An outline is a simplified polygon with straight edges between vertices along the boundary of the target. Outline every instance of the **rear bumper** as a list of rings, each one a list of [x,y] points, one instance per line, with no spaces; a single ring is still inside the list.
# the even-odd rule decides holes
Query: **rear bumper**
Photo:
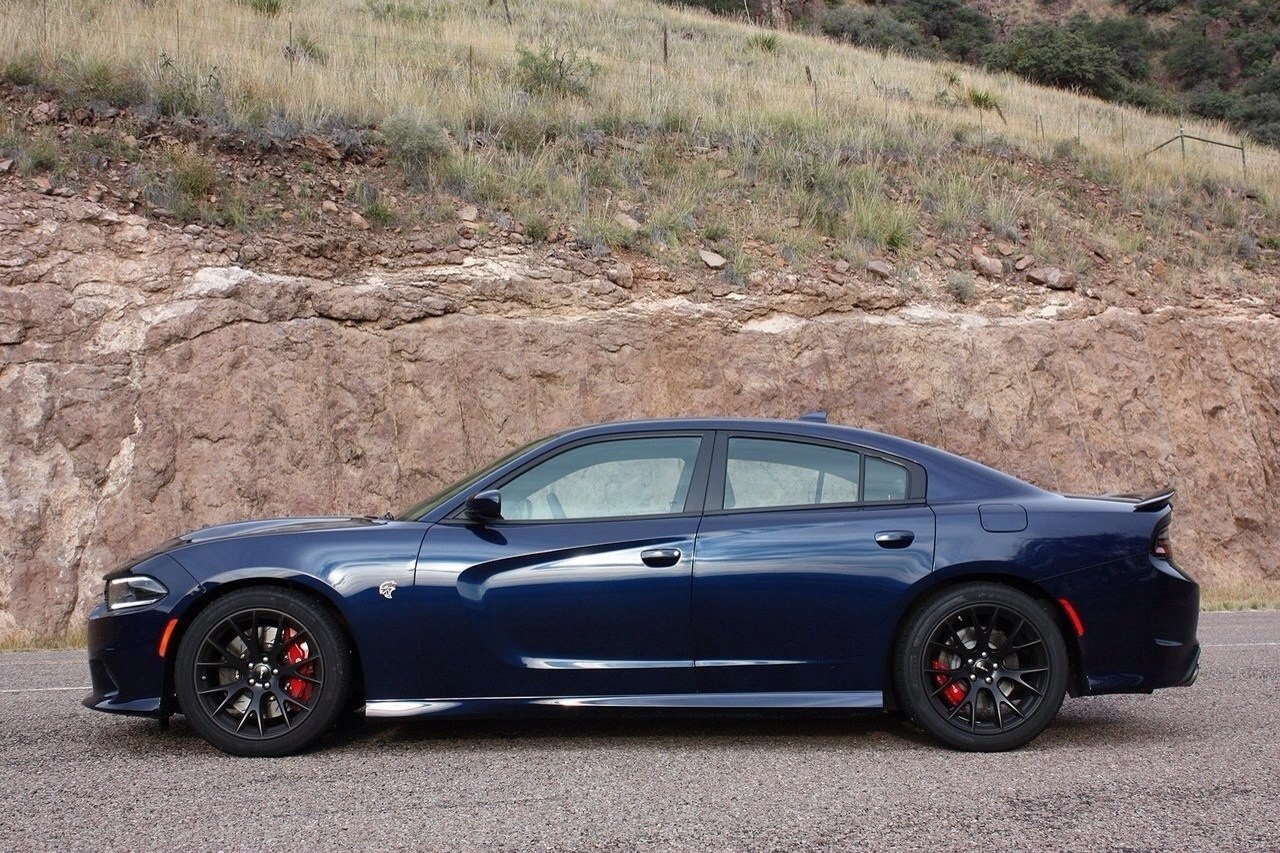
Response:
[[[1070,600],[1081,616],[1086,631],[1077,640],[1081,676],[1074,691],[1079,694],[1149,693],[1157,689],[1192,685],[1198,674],[1200,647],[1197,637],[1199,610],[1199,586],[1171,563],[1144,555],[1054,579],[1054,593]]]

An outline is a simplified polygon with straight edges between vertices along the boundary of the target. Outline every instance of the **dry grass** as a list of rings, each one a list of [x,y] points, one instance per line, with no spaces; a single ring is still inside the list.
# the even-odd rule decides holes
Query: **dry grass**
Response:
[[[60,633],[52,635],[36,634],[28,632],[15,632],[7,634],[0,634],[0,652],[26,651],[60,649],[84,649],[87,644],[87,635],[85,626],[80,624]]]
[[[979,111],[932,103],[942,85],[938,65],[849,48],[798,34],[770,33],[771,50],[751,49],[762,35],[756,28],[639,0],[511,0],[514,25],[506,25],[502,4],[478,0],[407,0],[397,3],[291,0],[270,16],[233,0],[188,4],[172,0],[142,3],[5,0],[0,55],[6,61],[30,53],[148,69],[177,68],[223,93],[229,110],[250,119],[264,103],[306,123],[335,115],[371,125],[399,112],[457,124],[481,114],[517,114],[531,110],[576,124],[686,124],[710,135],[795,126],[816,138],[856,147],[897,135],[903,143],[929,144],[950,138],[958,129],[979,126],[1035,148],[1081,133],[1092,155],[1116,164],[1136,184],[1168,184],[1183,174],[1238,180],[1239,153],[1191,146],[1185,168],[1174,149],[1141,161],[1136,153],[1177,133],[1179,121],[1031,85],[1009,76],[949,68],[1002,105],[1010,123],[997,127]],[[513,91],[520,50],[552,45],[594,65],[590,98],[528,104]],[[1234,141],[1238,138],[1223,125],[1188,121],[1187,132]],[[911,101],[880,97],[871,82],[873,75],[880,84],[910,91]],[[1255,179],[1272,190],[1280,189],[1280,176],[1258,161]],[[664,68],[661,57],[662,26],[670,30],[670,64]],[[818,108],[815,114],[806,65],[818,87]]]
[[[1201,608],[1205,611],[1234,610],[1252,610],[1280,608],[1280,581],[1261,580],[1249,583],[1208,587],[1202,590]]]
[[[52,79],[62,88],[117,101],[144,100],[168,112],[201,112],[231,126],[250,127],[281,119],[307,126],[353,125],[422,128],[427,137],[395,143],[408,182],[512,211],[570,222],[601,244],[674,249],[667,257],[678,262],[693,250],[679,239],[710,225],[728,227],[737,242],[779,233],[778,221],[794,215],[804,227],[773,240],[785,254],[804,255],[823,237],[856,253],[911,252],[918,241],[922,196],[933,195],[944,230],[959,239],[978,226],[996,231],[1019,215],[1018,175],[996,175],[1004,149],[1067,165],[1083,176],[1121,189],[1123,203],[1149,214],[1151,238],[1134,249],[1171,257],[1191,208],[1234,218],[1241,234],[1274,229],[1280,218],[1280,153],[1253,149],[1250,173],[1242,177],[1239,153],[1190,143],[1184,162],[1177,144],[1145,158],[1140,153],[1178,133],[1178,120],[1028,84],[1016,78],[864,51],[799,34],[777,33],[644,0],[510,0],[511,24],[502,4],[479,0],[288,0],[269,4],[220,0],[205,3],[1,0],[0,63],[10,78]],[[1044,193],[1034,192],[1040,218],[1049,213],[1116,246],[1131,238],[1110,214],[1090,223],[1087,199],[1058,212]],[[938,181],[952,175],[944,159],[959,139],[988,153],[986,167],[967,166],[928,192],[903,180]],[[636,235],[618,232],[609,205],[622,197],[639,204],[650,227]],[[1233,241],[1215,238],[1172,262],[1190,267],[1211,256],[1229,257]],[[1236,141],[1228,127],[1199,121],[1186,123],[1188,133]],[[1224,194],[1240,199],[1246,186],[1254,198],[1247,211],[1211,210]],[[847,165],[874,169],[880,183],[865,197]],[[610,136],[654,143],[624,150],[611,148]],[[1079,249],[1038,234],[1062,258]],[[977,99],[942,96],[958,82]],[[729,152],[726,162],[699,159],[711,148]],[[663,28],[669,33],[669,63],[662,62]],[[445,156],[443,132],[462,156]]]

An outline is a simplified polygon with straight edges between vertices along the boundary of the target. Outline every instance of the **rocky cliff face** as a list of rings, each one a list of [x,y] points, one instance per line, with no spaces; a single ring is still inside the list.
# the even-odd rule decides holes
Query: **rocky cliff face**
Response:
[[[81,620],[100,593],[100,575],[126,557],[186,529],[248,516],[396,511],[474,466],[532,437],[578,423],[630,417],[714,414],[784,416],[823,407],[839,422],[896,433],[962,453],[1057,491],[1098,492],[1179,486],[1175,538],[1185,565],[1210,585],[1280,578],[1274,544],[1280,532],[1280,318],[1257,307],[1208,303],[1138,313],[1075,294],[1046,293],[961,314],[909,302],[895,286],[857,281],[811,281],[761,274],[738,286],[713,275],[674,278],[664,270],[557,249],[480,245],[468,254],[370,261],[366,270],[319,278],[246,269],[213,242],[77,200],[33,195],[0,215],[0,631],[53,632]]]

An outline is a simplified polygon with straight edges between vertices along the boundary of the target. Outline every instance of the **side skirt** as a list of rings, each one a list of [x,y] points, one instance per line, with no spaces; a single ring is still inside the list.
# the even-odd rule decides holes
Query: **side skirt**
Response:
[[[567,697],[490,697],[459,699],[375,700],[366,702],[365,713],[367,717],[408,717],[456,714],[497,714],[519,708],[543,707],[621,708],[644,709],[736,709],[740,710],[769,709],[878,709],[883,707],[883,694],[879,691],[843,691],[838,692],[708,693]]]

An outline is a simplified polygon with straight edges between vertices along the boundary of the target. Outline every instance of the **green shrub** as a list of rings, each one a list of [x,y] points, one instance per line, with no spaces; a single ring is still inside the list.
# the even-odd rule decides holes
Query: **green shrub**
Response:
[[[28,86],[36,84],[41,78],[41,67],[39,59],[35,54],[20,54],[0,64],[0,81],[19,86]]]
[[[1123,0],[1123,4],[1131,13],[1148,15],[1166,13],[1177,7],[1183,0]]]
[[[256,12],[270,17],[278,14],[283,9],[284,5],[283,0],[236,0],[237,5],[243,6],[251,9]]]
[[[1034,82],[1066,89],[1079,89],[1110,100],[1123,91],[1125,81],[1120,69],[1119,59],[1114,49],[1091,42],[1077,30],[1042,23],[1018,27],[1006,43],[994,46],[987,52],[987,63],[997,69],[1009,71]]]
[[[367,12],[376,19],[412,23],[417,23],[430,20],[442,14],[444,10],[435,10],[410,3],[398,2],[391,0],[365,0],[364,6]]]
[[[1091,44],[1112,49],[1116,54],[1118,71],[1130,80],[1140,81],[1149,79],[1151,75],[1151,62],[1154,51],[1160,44],[1160,38],[1144,18],[1130,17],[1111,17],[1094,20],[1085,13],[1072,16],[1067,26]]]
[[[285,49],[286,56],[292,60],[313,62],[318,65],[326,65],[328,60],[328,53],[313,36],[306,32],[300,32],[294,36],[291,42]]]
[[[547,240],[551,232],[550,222],[538,212],[529,212],[520,218],[524,236],[535,243],[541,243]]]
[[[203,100],[201,89],[193,76],[167,64],[167,60],[163,58],[154,88],[154,96],[157,110],[165,116],[196,115],[201,111]]]
[[[821,23],[821,31],[828,36],[860,46],[881,51],[895,51],[906,54],[928,56],[935,53],[926,46],[924,38],[916,26],[900,20],[885,8],[840,6],[827,12]]]
[[[990,17],[960,0],[907,0],[902,5],[909,17],[918,21],[918,27],[926,38],[935,39],[946,54],[955,59],[965,61],[977,61],[985,50],[994,41],[994,27]]]
[[[1280,91],[1246,95],[1241,100],[1232,115],[1233,120],[1242,125],[1255,140],[1269,145],[1280,146]]]
[[[48,136],[42,136],[21,150],[18,162],[18,170],[25,175],[29,175],[52,171],[59,165],[59,150],[55,138]]]
[[[957,272],[951,272],[948,276],[946,284],[947,291],[958,304],[967,305],[974,299],[975,289],[973,276],[967,273]]]
[[[525,91],[536,94],[545,94],[558,97],[571,96],[586,97],[590,91],[590,81],[598,69],[590,60],[579,57],[575,49],[544,43],[536,52],[523,47],[517,47],[518,59],[516,73],[517,84]]]
[[[171,164],[170,181],[176,190],[189,198],[197,199],[206,195],[212,190],[216,182],[216,174],[212,162],[198,154],[188,152],[179,152],[172,157]]]
[[[386,227],[393,224],[398,220],[395,213],[386,203],[379,201],[374,201],[366,206],[363,211],[364,218],[371,224],[377,227]]]
[[[433,171],[452,156],[452,147],[442,128],[437,125],[409,116],[402,115],[391,118],[385,122],[382,129],[393,161],[399,166],[408,182],[413,185],[421,185],[427,182]]]
[[[116,107],[125,107],[145,103],[149,98],[150,94],[147,82],[137,70],[131,67],[115,65],[102,60],[91,60],[80,65],[75,69],[74,82],[88,99],[99,99],[107,102]]]
[[[747,43],[749,48],[759,50],[766,53],[776,53],[780,45],[780,41],[776,33],[769,32],[767,33],[756,33],[749,37]]]
[[[1192,92],[1188,101],[1188,107],[1192,113],[1208,118],[1225,121],[1232,120],[1239,106],[1240,100],[1239,94],[1230,92],[1224,92],[1214,84],[1203,84]]]
[[[1210,19],[1203,16],[1195,16],[1185,21],[1176,29],[1164,58],[1165,65],[1185,91],[1207,83],[1221,85],[1226,81],[1231,63],[1231,58],[1223,47],[1204,33]]]

